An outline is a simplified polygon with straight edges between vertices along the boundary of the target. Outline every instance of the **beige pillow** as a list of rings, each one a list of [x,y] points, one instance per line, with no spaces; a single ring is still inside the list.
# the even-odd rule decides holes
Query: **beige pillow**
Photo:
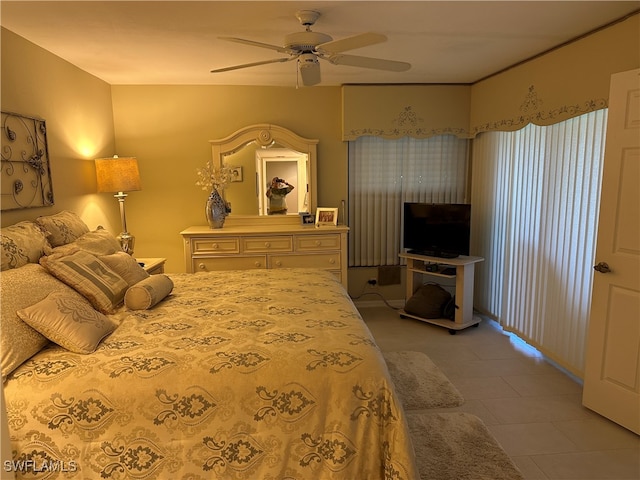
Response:
[[[99,227],[95,230],[84,234],[72,242],[65,245],[60,246],[53,249],[53,253],[69,253],[79,249],[97,256],[108,255],[122,251],[120,244],[116,237],[102,227]]]
[[[51,293],[41,301],[17,312],[18,316],[25,322],[50,340],[72,352],[84,354],[92,353],[97,347],[101,340],[115,330],[117,324],[101,313],[96,311],[86,299],[74,291],[65,293],[57,292]]]
[[[149,277],[149,273],[145,271],[132,256],[124,252],[119,252],[114,254],[99,257],[105,264],[124,279],[130,287],[143,280]]]
[[[1,264],[0,267],[1,271],[20,267],[28,263],[38,263],[39,258],[51,250],[50,246],[43,231],[35,222],[25,221],[13,225],[0,229]]]
[[[157,275],[152,275],[136,284],[128,289],[125,296],[125,303],[126,307],[132,310],[141,310],[148,309],[154,306],[171,293],[174,285],[171,279],[162,273]]]
[[[48,240],[52,247],[56,247],[62,245],[72,242],[84,234],[89,232],[89,228],[79,216],[73,212],[65,210],[53,215],[38,217],[35,221],[46,233]]]
[[[53,275],[83,295],[100,312],[106,314],[112,313],[122,303],[128,284],[119,275],[109,268],[95,256],[82,250],[78,250],[69,254],[57,253],[41,258],[40,263]]]
[[[75,293],[72,289],[51,275],[39,264],[30,263],[19,268],[5,271],[0,275],[0,309],[1,313],[0,334],[0,348],[2,377],[3,378],[49,343],[45,337],[25,323],[18,316],[16,312],[40,301],[52,292],[66,292]]]

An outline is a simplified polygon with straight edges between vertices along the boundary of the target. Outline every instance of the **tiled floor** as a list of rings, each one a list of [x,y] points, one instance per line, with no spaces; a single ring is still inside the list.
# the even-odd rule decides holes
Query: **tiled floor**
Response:
[[[464,396],[465,404],[457,409],[475,414],[482,419],[528,480],[612,480],[640,479],[640,437],[581,406],[581,385],[547,362],[538,352],[507,334],[493,321],[485,320],[476,328],[470,328],[451,336],[446,329],[410,319],[401,319],[397,311],[385,306],[359,306],[360,312],[382,350],[411,350],[424,352],[435,362]]]

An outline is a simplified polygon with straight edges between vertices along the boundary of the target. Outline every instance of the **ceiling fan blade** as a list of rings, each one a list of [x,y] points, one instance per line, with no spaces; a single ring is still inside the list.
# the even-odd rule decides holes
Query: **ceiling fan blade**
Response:
[[[316,50],[320,52],[333,53],[337,53],[367,46],[387,41],[386,35],[376,33],[368,32],[337,40],[324,43],[317,46]]]
[[[233,66],[216,69],[209,71],[212,73],[218,73],[223,72],[245,68],[262,65],[268,64],[275,63],[287,62],[295,59],[295,56],[287,58],[281,58],[269,60],[250,63]]]
[[[220,39],[248,45],[257,47],[270,49],[282,53],[290,54],[297,53],[292,50],[283,47],[245,39],[234,37],[217,37]]]
[[[402,62],[382,59],[351,55],[338,54],[325,57],[320,57],[333,64],[338,65],[343,65],[390,71],[400,72],[408,70],[411,68],[411,64],[406,62]]]
[[[301,54],[298,58],[298,67],[302,81],[304,86],[313,86],[321,82],[320,66],[318,61],[316,55],[308,53],[306,54]]]

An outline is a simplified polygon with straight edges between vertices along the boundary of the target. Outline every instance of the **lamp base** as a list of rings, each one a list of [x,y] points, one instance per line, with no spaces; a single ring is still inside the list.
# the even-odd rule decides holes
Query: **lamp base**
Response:
[[[130,255],[133,255],[135,240],[134,236],[127,232],[122,232],[116,237],[119,242],[121,246],[122,250]]]

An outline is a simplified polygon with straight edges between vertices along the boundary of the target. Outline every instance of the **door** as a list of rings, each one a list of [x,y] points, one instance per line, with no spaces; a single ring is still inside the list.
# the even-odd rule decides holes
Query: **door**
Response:
[[[600,212],[599,218],[591,311],[586,353],[586,362],[583,395],[583,405],[631,430],[640,434],[640,69],[613,75],[611,81]]]

